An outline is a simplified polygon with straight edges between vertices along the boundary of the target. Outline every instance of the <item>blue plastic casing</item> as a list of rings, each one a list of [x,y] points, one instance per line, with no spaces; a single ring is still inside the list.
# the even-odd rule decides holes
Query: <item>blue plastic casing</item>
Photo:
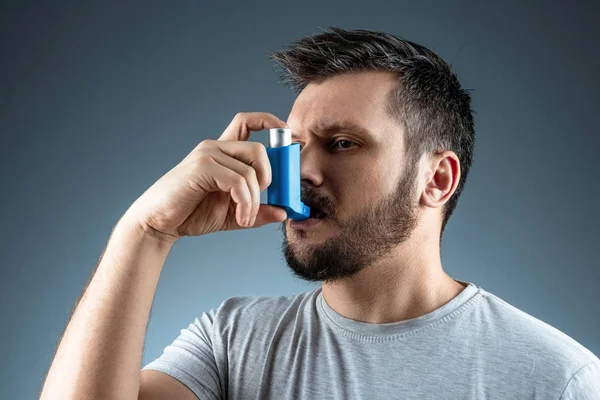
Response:
[[[310,215],[310,207],[306,206],[301,200],[300,185],[300,143],[292,143],[294,144],[278,147],[267,147],[267,152],[272,171],[272,179],[271,183],[267,188],[267,204],[279,206],[286,210],[288,218],[295,220],[300,220],[307,219]]]

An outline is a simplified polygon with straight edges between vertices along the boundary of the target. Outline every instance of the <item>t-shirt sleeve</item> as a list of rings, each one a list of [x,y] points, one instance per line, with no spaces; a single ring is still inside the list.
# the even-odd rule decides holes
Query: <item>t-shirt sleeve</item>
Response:
[[[200,318],[196,318],[186,329],[181,329],[180,334],[172,343],[165,348],[161,356],[143,367],[142,370],[152,369],[160,371],[173,377],[188,387],[201,400],[214,399],[221,399],[221,388],[217,364],[213,348],[213,332],[215,308],[207,313],[203,313]]]
[[[600,400],[600,360],[594,360],[583,367],[569,380],[559,400]]]

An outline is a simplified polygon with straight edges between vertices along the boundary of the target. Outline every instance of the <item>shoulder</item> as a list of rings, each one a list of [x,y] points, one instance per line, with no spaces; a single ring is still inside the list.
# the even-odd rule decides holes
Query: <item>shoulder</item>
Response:
[[[576,372],[576,374],[571,377],[561,394],[560,400],[575,399],[600,399],[600,361],[596,360],[585,365]]]
[[[481,296],[478,308],[482,322],[482,334],[493,336],[503,347],[536,361],[540,369],[554,369],[555,373],[568,377],[572,377],[580,370],[586,366],[600,361],[592,352],[567,334],[539,319],[514,306],[497,296],[480,288]]]
[[[221,303],[219,307],[213,310],[215,322],[219,327],[222,332],[232,328],[235,324],[236,328],[245,327],[245,329],[251,329],[257,327],[264,327],[276,323],[283,318],[292,318],[304,308],[314,306],[320,287],[313,290],[287,296],[239,296],[227,298]]]

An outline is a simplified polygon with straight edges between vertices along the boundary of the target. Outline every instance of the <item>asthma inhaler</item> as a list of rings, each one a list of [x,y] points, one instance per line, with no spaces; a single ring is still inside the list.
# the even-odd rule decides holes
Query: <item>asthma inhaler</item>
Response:
[[[310,207],[304,205],[300,198],[300,144],[296,143],[292,144],[291,128],[274,128],[269,130],[269,146],[267,149],[267,154],[271,165],[272,173],[272,180],[267,189],[267,204],[278,206],[286,210],[288,218],[295,220],[301,220],[309,218],[310,214]]]

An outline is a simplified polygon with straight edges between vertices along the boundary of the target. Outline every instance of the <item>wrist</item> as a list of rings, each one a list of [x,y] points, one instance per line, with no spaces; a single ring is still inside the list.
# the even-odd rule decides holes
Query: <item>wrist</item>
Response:
[[[111,237],[116,236],[123,238],[127,241],[134,241],[141,244],[145,247],[152,248],[159,251],[164,251],[168,253],[170,249],[176,241],[177,239],[171,236],[165,235],[146,225],[141,223],[136,219],[131,217],[126,213],[118,222],[114,228]]]

